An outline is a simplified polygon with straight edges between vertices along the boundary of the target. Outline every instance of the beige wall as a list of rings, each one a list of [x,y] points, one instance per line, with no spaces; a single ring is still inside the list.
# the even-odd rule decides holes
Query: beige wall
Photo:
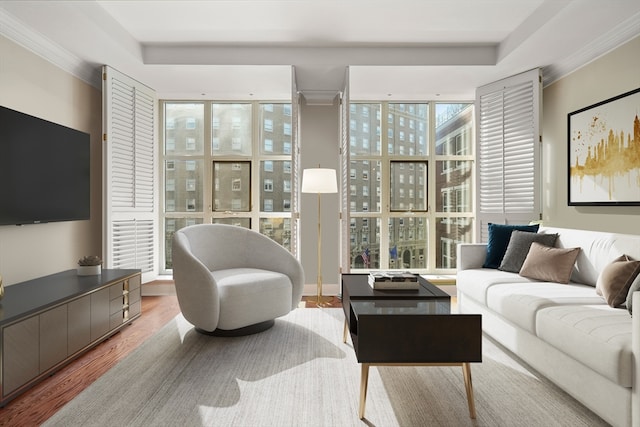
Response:
[[[0,36],[0,105],[86,132],[91,134],[91,220],[18,226],[0,226],[0,272],[6,285],[76,267],[77,259],[84,255],[93,254],[101,255],[101,184],[101,91],[72,76],[27,50]]]
[[[0,36],[0,105],[17,110],[90,133],[92,148],[91,182],[92,193],[91,220],[22,226],[0,226],[0,273],[9,284],[75,267],[77,258],[87,254],[101,254],[101,92],[4,38]],[[562,227],[640,233],[640,207],[567,207],[567,113],[636,88],[640,87],[640,36],[630,42],[544,89],[543,98],[543,211],[545,224]],[[339,106],[307,106],[303,104],[301,110],[301,168],[322,166],[339,169]],[[322,200],[323,254],[323,279],[326,284],[338,284],[339,244],[338,195],[323,195]],[[306,194],[301,199],[301,227],[302,257],[308,284],[315,283],[316,267],[317,197]]]
[[[300,110],[300,124],[301,164],[302,169],[322,167],[336,169],[338,177],[340,175],[339,152],[339,106],[308,106],[303,103]],[[339,283],[339,250],[340,245],[339,220],[338,214],[340,210],[338,194],[321,194],[322,262],[322,282],[327,285]],[[305,274],[305,284],[317,284],[317,248],[318,214],[317,195],[309,194],[302,194],[300,206],[300,224],[301,258]],[[335,294],[335,288],[326,287],[324,294]]]
[[[567,114],[596,103],[640,87],[640,36],[545,88],[543,94],[543,217],[544,224],[560,227],[627,233],[640,234],[640,207],[584,207],[568,206],[567,141]]]

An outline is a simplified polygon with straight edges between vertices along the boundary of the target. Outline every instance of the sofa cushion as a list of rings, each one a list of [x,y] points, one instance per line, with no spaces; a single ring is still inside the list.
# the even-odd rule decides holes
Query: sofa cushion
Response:
[[[545,308],[539,311],[536,324],[537,335],[548,343],[614,382],[624,387],[631,387],[633,374],[632,335],[632,325],[629,314],[626,310],[616,310],[604,304],[598,305],[561,305]]]
[[[514,230],[511,235],[505,254],[499,268],[500,270],[518,273],[520,270],[528,254],[531,244],[535,242],[548,246],[553,247],[559,234],[551,234],[527,232]]]
[[[634,282],[631,285],[628,292],[626,300],[626,307],[630,314],[632,314],[632,307],[633,293],[636,292],[640,291],[640,275],[639,275],[635,278]]]
[[[508,225],[489,223],[488,229],[487,255],[483,267],[486,268],[492,268],[497,269],[500,265],[508,245],[511,235],[514,230],[533,232],[537,232],[539,228],[539,224],[531,225]]]
[[[521,283],[499,284],[490,286],[487,291],[487,306],[511,322],[521,327],[531,333],[536,335],[536,315],[539,310],[553,305],[599,305],[607,307],[601,297],[596,294],[594,288],[586,285],[572,284],[563,285],[553,282],[533,282],[529,283]]]
[[[488,288],[497,284],[512,283],[534,283],[534,281],[517,275],[513,273],[492,269],[470,269],[458,271],[456,279],[456,287],[458,291],[484,305],[487,303],[486,298]]]
[[[625,303],[629,289],[631,285],[640,272],[640,261],[631,260],[627,255],[622,255],[605,267],[600,274],[596,283],[596,293],[603,296],[609,306],[616,308]]]
[[[575,261],[580,251],[580,248],[571,248],[567,249],[561,248],[553,248],[534,242],[533,241],[527,256],[519,273],[522,276],[544,281],[556,282],[565,284],[569,282]]]

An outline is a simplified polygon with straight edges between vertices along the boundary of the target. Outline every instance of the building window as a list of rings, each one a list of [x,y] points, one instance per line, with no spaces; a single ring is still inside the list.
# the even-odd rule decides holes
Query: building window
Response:
[[[290,103],[258,102],[162,101],[164,132],[160,132],[163,146],[161,161],[163,178],[164,210],[163,218],[164,270],[170,270],[172,265],[170,246],[172,233],[178,228],[190,223],[229,223],[248,227],[260,231],[270,228],[270,237],[291,250],[292,184],[296,178],[292,170],[292,107]]]
[[[362,134],[350,133],[356,140],[350,147],[349,185],[363,189],[355,204],[353,199],[349,205],[351,268],[380,269],[396,268],[425,273],[452,273],[451,268],[455,267],[455,252],[450,249],[458,243],[472,240],[474,214],[471,199],[471,182],[473,174],[473,103],[449,103],[427,102],[421,103],[353,102],[357,107],[351,110],[351,120],[359,123],[364,120],[362,113],[364,107],[369,110],[369,126],[380,130],[381,137],[373,145]],[[358,149],[367,144],[387,148],[383,150],[369,151]],[[369,190],[368,182],[372,179],[374,173],[377,188]],[[364,220],[373,221],[369,227],[360,226]],[[362,260],[364,250],[368,253],[366,266]]]

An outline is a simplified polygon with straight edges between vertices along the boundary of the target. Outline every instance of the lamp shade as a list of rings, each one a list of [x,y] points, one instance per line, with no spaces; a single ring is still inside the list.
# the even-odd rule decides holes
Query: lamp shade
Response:
[[[309,169],[303,169],[302,186],[301,191],[304,193],[337,193],[337,185],[336,170],[323,168],[313,168]]]

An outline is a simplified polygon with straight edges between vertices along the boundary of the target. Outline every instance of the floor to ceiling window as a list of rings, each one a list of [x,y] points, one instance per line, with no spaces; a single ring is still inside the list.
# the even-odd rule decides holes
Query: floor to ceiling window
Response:
[[[163,145],[162,163],[164,167],[162,180],[164,243],[164,271],[172,269],[171,240],[174,232],[185,226],[202,223],[221,223],[237,225],[257,230],[291,250],[292,158],[292,104],[259,102],[229,103],[178,101],[162,101]]]
[[[474,140],[473,103],[452,103],[436,102],[414,103],[367,103],[351,102],[349,108],[349,170],[344,172],[349,174],[349,230],[351,269],[398,269],[434,273],[447,273],[456,268],[456,243],[472,241]]]

